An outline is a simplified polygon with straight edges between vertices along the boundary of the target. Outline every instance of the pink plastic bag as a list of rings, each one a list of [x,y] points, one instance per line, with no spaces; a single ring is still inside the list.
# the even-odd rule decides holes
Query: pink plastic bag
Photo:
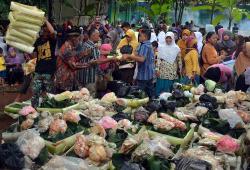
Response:
[[[100,125],[105,129],[112,129],[117,127],[117,121],[116,121],[112,118],[108,116],[104,116],[99,122]]]
[[[233,153],[237,151],[238,149],[239,151],[240,146],[237,142],[236,140],[231,137],[227,135],[224,136],[220,139],[219,140],[217,143],[217,150],[224,153]]]

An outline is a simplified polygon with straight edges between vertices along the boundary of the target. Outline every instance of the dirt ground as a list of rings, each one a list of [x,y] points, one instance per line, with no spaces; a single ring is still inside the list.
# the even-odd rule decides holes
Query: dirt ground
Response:
[[[18,93],[14,90],[13,91],[9,90],[4,90],[1,86],[0,93],[0,131],[3,131],[5,129],[10,125],[15,122],[15,120],[8,116],[3,113],[4,107],[9,104],[13,102],[14,102],[15,99]],[[23,101],[28,100],[31,96],[32,94],[30,89],[27,94],[23,96],[22,96],[21,100]]]

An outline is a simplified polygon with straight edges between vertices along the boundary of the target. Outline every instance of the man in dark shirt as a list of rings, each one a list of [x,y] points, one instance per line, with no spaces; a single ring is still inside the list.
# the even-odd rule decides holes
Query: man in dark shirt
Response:
[[[37,61],[35,70],[34,83],[32,88],[33,90],[33,95],[31,101],[33,107],[38,107],[39,105],[39,98],[42,94],[43,91],[50,92],[52,92],[53,78],[53,74],[55,73],[56,69],[56,58],[55,54],[56,42],[55,31],[51,24],[50,24],[46,19],[45,24],[42,28],[40,35],[35,44],[35,50],[34,52],[37,58]]]

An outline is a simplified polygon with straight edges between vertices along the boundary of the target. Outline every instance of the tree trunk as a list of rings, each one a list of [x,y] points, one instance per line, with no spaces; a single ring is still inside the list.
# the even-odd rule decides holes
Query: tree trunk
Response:
[[[53,0],[48,0],[48,20],[51,21],[53,16]]]
[[[101,15],[100,14],[101,0],[98,0],[97,5],[96,17],[97,16]]]
[[[62,20],[62,15],[63,1],[62,0],[58,1],[60,2],[59,13],[59,21],[61,24]]]
[[[83,0],[80,0],[80,4],[79,11],[80,11],[78,15],[78,20],[77,25],[79,25],[81,16],[82,16],[83,6]]]
[[[213,0],[212,7],[211,16],[210,20],[210,24],[212,24],[215,10],[215,8],[216,2],[215,4],[216,0]]]
[[[175,0],[175,24],[177,25],[178,20],[177,16],[178,12],[178,0]]]

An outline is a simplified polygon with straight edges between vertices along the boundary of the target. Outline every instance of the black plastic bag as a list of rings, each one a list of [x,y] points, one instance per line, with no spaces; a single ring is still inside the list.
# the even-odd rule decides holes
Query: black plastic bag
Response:
[[[147,97],[147,96],[144,90],[143,91],[140,87],[136,86],[131,86],[129,91],[127,95],[127,98],[133,98],[131,99],[135,98],[142,99]]]
[[[181,157],[175,160],[176,168],[174,169],[179,170],[212,170],[212,165],[206,161],[192,158],[185,157]]]
[[[175,99],[179,99],[183,97],[184,97],[184,92],[182,90],[178,89],[174,89],[172,93],[172,94]]]
[[[125,162],[121,168],[121,170],[147,170],[145,168],[138,164],[137,163]]]
[[[159,100],[153,100],[149,102],[145,108],[147,110],[151,113],[155,111],[157,111],[157,112],[161,110],[162,106]]]
[[[121,98],[125,98],[128,94],[130,90],[130,86],[126,85],[122,85],[122,86],[118,88],[116,95],[117,97]]]
[[[24,154],[22,153],[17,145],[13,143],[5,143],[0,145],[0,168],[7,168],[13,170],[19,170],[24,168],[25,163]]]
[[[163,108],[166,112],[170,112],[168,111],[173,112],[174,112],[176,108],[176,104],[177,106],[176,101],[169,101],[161,100],[160,102]]]
[[[211,103],[213,107],[213,109],[217,109],[218,107],[217,99],[216,98],[211,96],[207,94],[204,94],[200,96],[199,101],[202,103]]]
[[[147,110],[142,107],[140,107],[134,114],[134,120],[137,122],[142,123],[146,123],[148,118],[150,115],[150,114]]]
[[[126,113],[120,112],[116,114],[111,117],[118,122],[119,121],[125,119],[130,119],[129,115]]]
[[[117,92],[121,86],[122,87],[127,86],[126,83],[125,83],[121,81],[115,81],[117,80],[108,82],[107,87],[108,90],[114,92],[116,95],[117,93]]]

